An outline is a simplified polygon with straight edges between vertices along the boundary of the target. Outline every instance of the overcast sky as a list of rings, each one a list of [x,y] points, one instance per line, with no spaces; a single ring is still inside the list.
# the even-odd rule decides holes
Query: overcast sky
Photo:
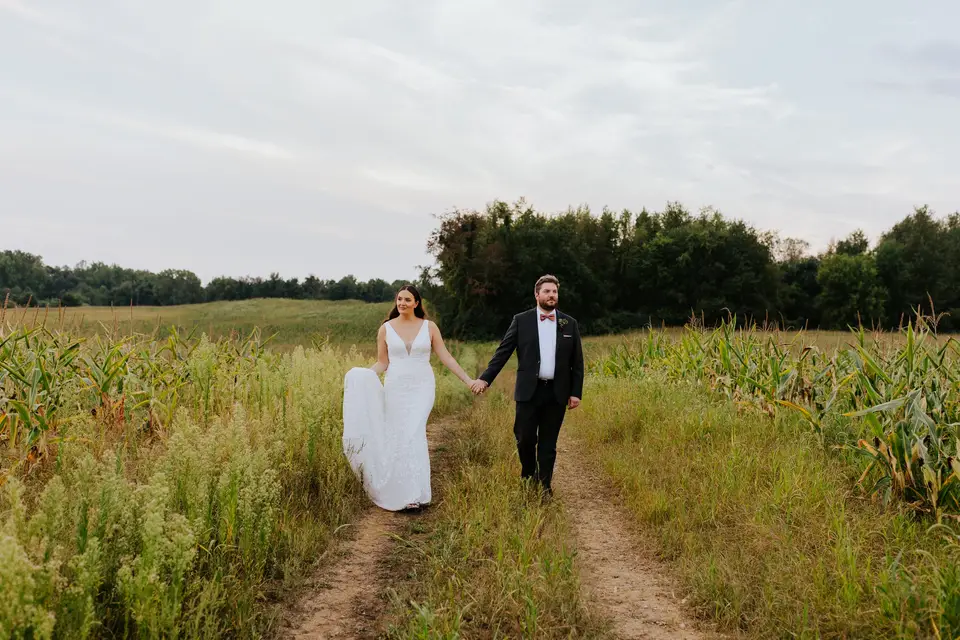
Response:
[[[805,238],[817,249],[861,226],[872,238],[924,202],[942,215],[960,209],[960,35],[960,1],[928,0],[911,5],[901,0],[652,0],[353,0],[164,0],[0,0],[0,248],[28,250],[57,265],[99,260],[145,269],[189,268],[201,277],[258,275],[409,278],[428,260],[424,245],[439,213],[525,197],[539,210],[558,211],[571,205],[658,210],[675,199],[694,211],[708,205],[763,228]]]

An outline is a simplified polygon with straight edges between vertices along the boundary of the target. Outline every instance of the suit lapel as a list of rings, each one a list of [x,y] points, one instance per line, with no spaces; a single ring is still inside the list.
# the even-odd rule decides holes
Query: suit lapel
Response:
[[[540,351],[539,326],[539,321],[538,312],[535,307],[530,313],[530,319],[529,321],[531,329],[533,333],[533,338],[535,346],[535,350],[538,364],[542,355]]]
[[[560,320],[563,316],[559,310],[556,310],[555,315],[556,313],[556,325],[555,330],[556,330],[555,353],[555,362],[557,362],[557,358],[559,354],[559,350],[561,342],[562,336],[562,331],[560,325]]]

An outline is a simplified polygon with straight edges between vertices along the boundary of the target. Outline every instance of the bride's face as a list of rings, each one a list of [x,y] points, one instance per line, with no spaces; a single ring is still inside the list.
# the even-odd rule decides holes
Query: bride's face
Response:
[[[415,298],[409,291],[401,291],[398,295],[396,301],[397,308],[400,315],[407,316],[412,315],[417,305]]]

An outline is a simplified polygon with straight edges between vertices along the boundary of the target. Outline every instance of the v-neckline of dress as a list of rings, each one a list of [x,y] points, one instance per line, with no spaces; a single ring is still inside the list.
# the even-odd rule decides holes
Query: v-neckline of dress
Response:
[[[414,337],[412,341],[408,344],[394,327],[392,323],[388,322],[388,325],[400,341],[404,345],[407,356],[412,356],[412,348],[415,344],[421,333],[423,328],[427,321],[422,319],[421,325]]]

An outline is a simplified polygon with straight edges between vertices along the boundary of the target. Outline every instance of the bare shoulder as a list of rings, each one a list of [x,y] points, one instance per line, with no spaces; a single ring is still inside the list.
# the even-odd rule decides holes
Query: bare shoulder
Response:
[[[439,328],[436,323],[430,320],[426,320],[428,329],[428,334],[431,345],[435,348],[442,344],[443,340]]]

